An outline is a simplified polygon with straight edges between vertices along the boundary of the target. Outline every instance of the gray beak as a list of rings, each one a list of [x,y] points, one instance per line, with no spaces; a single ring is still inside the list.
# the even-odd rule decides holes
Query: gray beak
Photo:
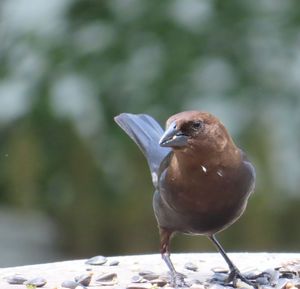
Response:
[[[164,133],[159,141],[160,146],[163,147],[179,147],[186,146],[187,144],[188,137],[181,132],[181,131],[177,129],[175,120],[173,123],[171,123]]]

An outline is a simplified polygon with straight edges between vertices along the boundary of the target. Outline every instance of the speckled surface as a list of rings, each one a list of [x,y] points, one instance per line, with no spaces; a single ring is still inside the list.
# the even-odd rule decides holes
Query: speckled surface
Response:
[[[6,282],[5,277],[16,274],[20,274],[27,278],[42,277],[46,279],[48,283],[42,288],[61,288],[61,283],[65,280],[74,280],[75,277],[92,271],[93,275],[90,285],[91,288],[104,288],[108,289],[113,288],[127,288],[131,283],[131,279],[141,271],[145,270],[149,270],[161,275],[167,274],[167,269],[159,254],[152,255],[121,256],[111,257],[107,257],[107,261],[104,265],[94,266],[85,264],[85,260],[77,260],[35,265],[5,268],[0,268],[0,289],[17,289],[26,288],[26,285],[11,285]],[[172,254],[171,258],[178,272],[184,273],[190,279],[205,280],[213,275],[212,268],[220,267],[227,268],[225,263],[220,254],[216,253],[184,253],[180,254]],[[257,269],[262,271],[271,268],[279,267],[284,263],[299,259],[300,261],[300,253],[230,253],[229,256],[236,265],[242,272],[246,272],[250,270]],[[105,273],[117,273],[117,278],[115,281],[115,285],[101,286],[95,283],[96,278]],[[187,269],[183,266],[189,262],[194,263],[199,269],[195,272]],[[109,263],[114,260],[118,260],[120,265],[114,266],[109,266]]]

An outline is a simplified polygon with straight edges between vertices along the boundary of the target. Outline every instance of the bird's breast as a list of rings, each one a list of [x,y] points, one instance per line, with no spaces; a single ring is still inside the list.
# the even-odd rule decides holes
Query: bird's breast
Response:
[[[250,170],[243,166],[237,169],[232,169],[219,167],[211,168],[202,165],[192,170],[183,172],[177,169],[176,172],[168,169],[163,173],[160,182],[160,192],[162,200],[176,213],[180,214],[190,222],[191,231],[202,231],[207,229],[202,228],[204,224],[211,228],[216,227],[221,227],[226,224],[239,217],[243,211],[249,195],[252,189],[253,177]]]

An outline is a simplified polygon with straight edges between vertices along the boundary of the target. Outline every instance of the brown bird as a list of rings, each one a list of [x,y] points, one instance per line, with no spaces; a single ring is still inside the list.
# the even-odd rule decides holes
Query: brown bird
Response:
[[[225,229],[236,221],[245,210],[249,196],[253,192],[255,184],[255,170],[243,151],[236,146],[226,128],[216,117],[209,113],[196,111],[185,111],[172,116],[167,120],[165,133],[153,118],[144,114],[137,115],[125,113],[116,116],[115,120],[124,131],[134,140],[146,157],[150,168],[155,191],[153,199],[153,206],[159,229],[161,243],[160,248],[162,256],[170,271],[172,285],[177,287],[184,286],[184,276],[176,271],[171,261],[169,246],[171,237],[177,232],[194,235],[205,235],[212,241],[227,263],[230,271],[227,282],[235,284],[237,277],[250,285],[256,286],[243,276],[230,259],[214,235]]]

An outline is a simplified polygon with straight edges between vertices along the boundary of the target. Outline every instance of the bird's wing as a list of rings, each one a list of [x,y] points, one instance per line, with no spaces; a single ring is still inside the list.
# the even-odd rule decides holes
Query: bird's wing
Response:
[[[249,194],[250,194],[254,191],[255,187],[256,179],[256,172],[254,167],[250,161],[248,159],[245,153],[241,150],[240,150],[242,154],[243,162],[243,163],[248,169],[251,173],[250,183],[249,184]]]
[[[150,169],[154,186],[157,187],[158,177],[160,169],[161,164],[171,151],[171,148],[164,148],[159,145],[159,140],[163,133],[161,126],[151,117],[145,114],[137,114],[122,113],[114,118],[116,122],[134,141],[138,146],[145,156],[148,162]]]

